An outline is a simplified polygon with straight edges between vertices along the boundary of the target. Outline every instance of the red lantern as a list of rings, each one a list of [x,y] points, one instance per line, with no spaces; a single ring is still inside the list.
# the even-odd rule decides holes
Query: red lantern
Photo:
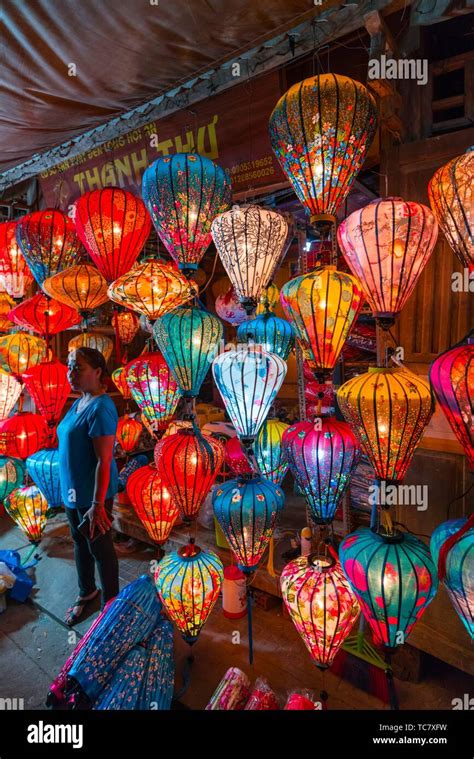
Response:
[[[251,466],[242,446],[240,439],[236,436],[226,441],[225,448],[225,460],[227,465],[235,475],[251,474],[253,471]]]
[[[23,373],[22,378],[38,410],[50,428],[57,425],[66,401],[71,389],[67,376],[68,371],[67,367],[54,358],[52,361],[45,361],[29,369]]]
[[[152,540],[161,545],[166,542],[179,513],[178,508],[174,503],[168,490],[165,486],[154,465],[146,465],[136,470],[128,479],[126,488],[127,494],[137,514]]]
[[[16,226],[16,238],[25,259],[40,288],[45,279],[73,265],[77,260],[81,247],[71,219],[68,215],[59,210],[51,208],[29,214],[20,218]]]
[[[120,366],[111,373],[112,380],[121,394],[124,400],[130,400],[132,397],[131,392],[126,380],[125,371],[125,367]]]
[[[39,414],[25,413],[18,413],[0,423],[0,454],[15,458],[25,459],[35,453],[41,448],[46,447],[48,436],[48,429],[45,420]]]
[[[22,302],[10,311],[9,316],[16,324],[23,328],[30,329],[43,336],[49,336],[60,332],[78,324],[81,319],[78,311],[68,306],[46,296],[42,293],[37,293],[36,295]]]
[[[130,415],[126,415],[119,418],[117,426],[116,438],[125,453],[129,453],[133,451],[139,439],[143,429],[142,424],[131,416]]]
[[[124,311],[115,312],[114,317],[114,324],[116,328],[119,339],[125,345],[130,344],[138,332],[140,325],[140,321],[138,316],[133,312],[128,310]]]
[[[27,264],[19,246],[16,240],[16,222],[10,221],[0,224],[0,281],[4,289],[9,296],[13,298],[23,298],[27,290],[33,282],[33,276]]]

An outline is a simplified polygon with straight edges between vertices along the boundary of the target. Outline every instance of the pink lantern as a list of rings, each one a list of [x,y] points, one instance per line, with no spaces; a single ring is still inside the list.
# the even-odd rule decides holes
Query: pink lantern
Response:
[[[225,293],[220,295],[216,298],[215,307],[216,312],[220,318],[234,326],[237,326],[249,318],[243,306],[240,302],[232,285]]]

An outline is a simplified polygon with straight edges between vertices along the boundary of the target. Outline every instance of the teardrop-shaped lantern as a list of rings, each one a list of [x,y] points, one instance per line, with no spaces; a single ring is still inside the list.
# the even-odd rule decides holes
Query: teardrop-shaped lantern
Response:
[[[211,241],[211,223],[215,216],[228,208],[231,200],[231,185],[224,170],[209,159],[200,155],[191,153],[180,153],[158,159],[145,170],[142,181],[142,195],[158,235],[182,271],[196,270]]]
[[[29,541],[36,544],[40,542],[47,518],[48,504],[42,493],[36,485],[26,487],[22,487],[15,490],[5,499],[4,505],[6,511],[25,535]]]
[[[245,445],[249,445],[254,441],[285,378],[287,369],[286,363],[277,355],[263,351],[260,346],[250,345],[235,351],[229,351],[217,356],[212,365],[214,379],[221,395],[227,412],[241,440]]]
[[[125,377],[133,398],[148,421],[152,429],[156,432],[166,426],[174,414],[181,396],[181,392],[163,356],[158,352],[144,354],[128,363],[125,368]]]
[[[44,340],[36,336],[19,331],[5,336],[0,336],[0,368],[18,377],[24,373],[29,368],[38,364],[46,357],[47,347]]]
[[[198,433],[192,428],[186,428],[166,437],[155,447],[155,463],[159,474],[179,509],[183,520],[190,521],[197,518],[200,508],[211,488],[222,467],[224,459],[224,452],[223,445],[216,438]]]
[[[352,272],[359,280],[370,307],[380,326],[389,327],[394,321],[395,317],[404,307],[430,257],[437,240],[438,226],[435,218],[429,208],[419,203],[405,201],[400,198],[390,197],[376,200],[350,214],[338,227],[338,241],[346,261]]]
[[[294,346],[295,340],[295,333],[291,324],[287,321],[274,315],[269,311],[265,311],[264,313],[248,320],[239,325],[237,332],[237,338],[239,342],[248,343],[253,342],[261,346],[265,351],[276,354],[286,361]]]
[[[179,511],[173,500],[169,491],[165,486],[154,465],[146,465],[138,469],[130,475],[126,487],[127,495],[144,527],[152,540],[160,545],[166,542],[179,514]]]
[[[288,563],[282,571],[280,580],[283,600],[294,624],[305,644],[314,662],[319,669],[324,670],[331,666],[337,653],[349,634],[360,612],[359,604],[345,576],[337,556],[313,554],[309,556],[302,556]]]
[[[247,313],[252,313],[255,309],[263,289],[267,287],[277,269],[281,263],[291,240],[289,227],[284,217],[279,213],[254,205],[235,206],[217,216],[212,223],[211,227],[213,239],[224,267],[239,298]]]
[[[27,389],[31,396],[39,412],[50,427],[57,425],[67,399],[71,391],[71,387],[67,377],[68,371],[67,367],[54,358],[53,361],[43,362],[27,370],[22,376]]]
[[[474,639],[474,527],[470,526],[456,541],[448,551],[446,561],[444,582],[451,602],[471,638]],[[447,521],[438,526],[431,535],[430,548],[434,563],[438,566],[439,557],[443,544],[462,529],[466,527],[467,519],[461,518]]]
[[[47,444],[48,436],[48,429],[45,421],[41,415],[32,413],[22,412],[14,415],[0,422],[0,454],[15,458],[26,459]]]
[[[156,322],[154,326],[154,338],[185,397],[195,397],[199,395],[200,389],[218,349],[223,333],[222,325],[219,319],[207,311],[196,307],[185,306],[168,313]]]
[[[280,485],[284,478],[288,469],[289,464],[282,443],[284,434],[290,425],[275,419],[267,420],[263,423],[255,443],[255,458],[262,476],[270,480],[276,485]]]
[[[144,204],[142,200],[126,190],[115,187],[106,188],[85,193],[75,203],[75,221],[77,233],[98,270],[109,283],[120,277],[131,269],[143,247],[150,233],[151,221]]]
[[[474,179],[474,148],[470,146],[464,154],[456,157],[437,170],[430,181],[428,187],[429,201],[438,222],[447,239],[449,244],[463,265],[469,268],[470,272],[474,271],[474,216],[473,207],[474,201],[472,188]]]
[[[14,323],[10,320],[9,316],[11,309],[15,306],[15,301],[5,292],[0,292],[0,332],[9,332],[15,327]],[[0,274],[0,289],[1,287],[1,278]]]
[[[139,331],[140,325],[139,317],[132,311],[128,310],[120,310],[114,314],[114,324],[116,327],[119,338],[123,345],[129,345]]]
[[[122,396],[124,400],[128,400],[132,398],[132,395],[130,389],[126,380],[126,376],[125,367],[121,366],[114,370],[111,374],[112,379]]]
[[[30,269],[40,288],[45,279],[73,265],[79,257],[81,246],[75,230],[74,223],[68,215],[57,209],[47,209],[22,216],[16,223],[16,236],[17,242]]]
[[[253,471],[252,467],[246,455],[238,436],[235,436],[228,439],[225,444],[225,460],[226,464],[234,475],[238,475],[251,474]]]
[[[362,612],[371,629],[376,644],[390,650],[405,642],[416,621],[421,617],[435,596],[438,585],[436,569],[428,549],[423,542],[413,535],[396,531],[390,536],[380,534],[364,527],[347,536],[340,545],[340,561],[352,588],[360,603]]]
[[[212,552],[205,552],[192,542],[165,557],[159,563],[154,578],[158,594],[167,612],[187,643],[191,645],[197,641],[200,631],[207,620],[218,597],[223,580],[223,566],[219,558]]]
[[[106,362],[108,362],[112,354],[114,345],[112,340],[105,335],[98,332],[82,332],[71,339],[68,343],[68,352],[74,351],[81,347],[89,347],[98,350],[104,357]]]
[[[2,503],[7,496],[16,489],[21,487],[23,484],[25,473],[25,466],[22,460],[0,456],[0,503]]]
[[[9,316],[15,324],[23,328],[30,329],[42,336],[48,336],[56,334],[73,326],[77,325],[80,321],[80,315],[77,310],[45,295],[41,292],[15,306],[10,312]]]
[[[275,309],[279,301],[279,297],[280,293],[278,287],[273,283],[272,283],[262,290],[256,310],[256,316],[267,312],[268,310],[273,312]]]
[[[131,453],[135,448],[143,430],[142,424],[132,416],[127,414],[118,419],[116,435],[116,439],[120,445],[124,453]]]
[[[153,259],[147,259],[113,282],[108,289],[108,295],[111,300],[144,315],[153,321],[168,312],[186,303],[196,292],[195,285],[176,269],[174,265],[166,263]]]
[[[474,472],[474,330],[462,343],[446,351],[436,358],[429,368],[429,379],[441,407],[465,452],[470,470]]]
[[[45,280],[43,284],[44,292],[56,300],[78,311],[85,319],[101,305],[108,301],[107,288],[107,282],[97,268],[90,263],[83,262],[64,270]]]
[[[60,485],[60,475],[59,452],[57,448],[47,448],[38,451],[34,454],[28,457],[26,461],[26,468],[28,473],[47,501],[49,509],[59,508],[62,504]]]
[[[321,417],[312,422],[304,421],[292,425],[283,436],[283,446],[291,471],[300,490],[308,503],[312,517],[317,524],[328,524],[333,520],[340,501],[349,484],[360,450],[357,440],[349,425],[332,417]]]
[[[240,302],[233,286],[231,286],[225,293],[221,294],[216,298],[215,305],[215,309],[218,316],[223,320],[230,323],[232,326],[236,326],[247,320],[249,317],[244,307]]]
[[[11,298],[20,299],[24,297],[34,278],[26,261],[16,240],[16,222],[10,221],[0,224],[0,282],[4,290]]]
[[[248,573],[257,569],[272,535],[278,513],[284,507],[285,497],[283,492],[277,485],[258,474],[241,476],[234,480],[228,480],[214,489],[212,498],[215,517],[223,531],[240,569]]]
[[[22,385],[13,375],[2,370],[0,370],[0,421],[6,419],[10,414],[17,402],[22,392]]]
[[[347,77],[333,74],[323,74],[308,78],[292,86],[280,99],[270,117],[269,126],[272,147],[300,202],[308,209],[312,223],[322,216],[335,216],[338,209],[346,197],[363,163],[374,136],[377,123],[377,110],[374,98],[362,84]]]

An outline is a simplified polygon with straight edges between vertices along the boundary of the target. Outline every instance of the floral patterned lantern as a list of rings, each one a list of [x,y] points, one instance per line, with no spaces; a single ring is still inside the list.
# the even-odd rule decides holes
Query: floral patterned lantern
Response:
[[[54,358],[52,361],[42,362],[28,370],[21,376],[39,412],[51,428],[58,424],[64,406],[71,390],[67,375],[68,371],[67,367]]]
[[[130,389],[126,380],[126,374],[125,367],[121,366],[112,372],[111,376],[114,383],[118,389],[122,396],[124,400],[130,400],[132,396]]]
[[[38,451],[26,459],[26,468],[28,473],[47,501],[49,509],[55,509],[62,506],[62,502],[60,486],[59,463],[59,452],[57,448],[47,448]]]
[[[246,455],[239,438],[236,436],[228,439],[225,444],[225,461],[230,470],[236,475],[251,474],[253,471],[252,467]]]
[[[71,339],[68,343],[68,351],[69,353],[76,350],[81,347],[88,347],[96,349],[103,354],[106,362],[108,362],[112,354],[114,345],[112,340],[107,336],[97,332],[82,332]]]
[[[89,263],[81,262],[46,279],[43,283],[43,291],[52,298],[78,311],[84,318],[88,318],[93,311],[108,301],[106,281],[96,267]]]
[[[151,221],[142,200],[126,190],[115,187],[106,188],[85,193],[75,203],[75,221],[77,233],[98,270],[109,283],[120,277],[132,268],[150,233]]]
[[[75,309],[47,296],[40,292],[34,296],[22,302],[16,306],[10,311],[9,316],[13,322],[23,328],[30,329],[46,338],[76,325],[80,322],[80,315]]]
[[[140,328],[140,323],[139,318],[133,311],[127,310],[117,310],[114,315],[114,321],[120,341],[125,345],[129,345],[137,334]]]
[[[273,312],[275,309],[279,301],[279,289],[274,283],[270,283],[262,292],[256,310],[256,316],[260,315],[269,311]]]
[[[35,544],[39,543],[46,524],[48,507],[48,503],[38,487],[35,485],[16,489],[7,497],[4,503],[6,511],[29,540],[31,542]]]
[[[152,429],[156,432],[166,426],[175,413],[179,401],[181,396],[181,392],[163,356],[158,352],[144,354],[128,363],[125,368],[125,378],[133,398],[148,421]]]
[[[34,279],[26,261],[16,240],[16,222],[12,221],[0,223],[0,286],[11,298],[18,299],[22,299],[31,285]]]
[[[280,578],[283,600],[295,626],[317,667],[323,670],[331,666],[337,653],[350,632],[360,612],[359,604],[344,574],[341,566],[335,554],[302,556],[292,561],[284,567]]]
[[[286,361],[288,358],[294,346],[295,340],[295,333],[291,324],[287,321],[274,315],[269,311],[241,323],[237,330],[237,338],[239,342],[249,343],[252,342],[262,346],[265,351],[276,354]]]
[[[7,496],[16,489],[21,487],[23,484],[25,472],[25,467],[22,461],[18,459],[10,458],[4,456],[0,456],[0,503],[2,503]]]
[[[122,449],[126,454],[131,453],[135,448],[143,430],[142,424],[131,415],[126,414],[118,419],[116,438]]]
[[[247,320],[249,318],[247,312],[240,302],[233,286],[231,286],[224,294],[220,294],[216,299],[215,304],[215,309],[218,316],[223,320],[230,323],[232,326],[236,326]]]
[[[5,455],[9,457],[24,459],[27,458],[46,445],[48,438],[48,429],[45,421],[41,415],[32,413],[22,412],[14,415],[0,422],[0,455]]]
[[[179,515],[179,511],[173,500],[169,491],[165,486],[154,465],[146,465],[138,469],[129,477],[126,487],[127,494],[137,514],[151,539],[158,544],[161,545],[167,541],[170,533]]]
[[[223,580],[223,564],[213,552],[205,552],[191,541],[190,543],[162,559],[158,565],[154,578],[158,594],[165,608],[186,642],[191,645],[197,641],[200,631],[207,620],[218,597]]]
[[[18,377],[31,367],[36,365],[42,361],[46,356],[47,348],[45,341],[38,337],[20,331],[4,336],[0,336],[0,368]]]
[[[225,171],[208,158],[192,153],[180,153],[158,159],[145,170],[142,181],[143,197],[158,235],[181,270],[187,272],[196,270],[211,241],[210,226],[215,216],[228,208],[231,200],[231,186]]]
[[[346,261],[352,272],[359,280],[370,307],[380,326],[386,328],[392,325],[396,316],[404,307],[430,257],[437,240],[438,226],[435,218],[428,207],[418,203],[405,201],[400,198],[377,199],[347,217],[338,227],[338,240]]]
[[[431,538],[430,549],[435,565],[439,566],[440,553],[443,546],[457,536],[447,552],[445,563],[445,575],[439,579],[443,579],[451,602],[471,638],[474,639],[474,528],[471,515],[471,520],[464,518],[449,520],[438,526],[434,531]]]
[[[68,215],[57,209],[47,209],[22,216],[16,223],[16,240],[29,267],[40,288],[45,279],[73,265],[79,256],[81,245],[75,231],[74,224]]]
[[[22,392],[22,384],[11,374],[0,370],[0,421],[6,419],[10,414],[17,402]]]
[[[115,280],[108,289],[108,296],[112,301],[138,312],[152,320],[159,318],[165,314],[189,301],[197,291],[193,282],[188,280],[173,265],[153,259],[147,259],[127,273]]]
[[[289,425],[276,419],[272,419],[264,422],[257,437],[255,445],[255,458],[262,475],[277,485],[281,484],[285,476],[288,469],[288,462],[282,442],[285,431],[289,428]]]

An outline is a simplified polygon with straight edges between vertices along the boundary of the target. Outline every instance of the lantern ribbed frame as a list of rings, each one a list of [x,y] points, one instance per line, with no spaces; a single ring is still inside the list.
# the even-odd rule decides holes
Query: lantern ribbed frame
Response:
[[[288,358],[295,344],[295,332],[291,324],[286,320],[276,316],[269,311],[247,320],[238,326],[237,333],[237,338],[239,342],[249,343],[253,342],[262,346],[265,351],[276,354],[286,361]]]
[[[141,422],[126,414],[118,419],[116,435],[116,439],[125,453],[131,453],[135,448],[142,433],[143,429]]]
[[[21,375],[30,368],[38,364],[45,359],[47,352],[47,347],[44,339],[19,331],[14,333],[0,337],[0,368],[17,376]]]
[[[33,282],[34,278],[26,261],[16,240],[16,222],[8,221],[0,224],[0,284],[7,294],[12,298],[19,299],[24,297],[28,289]]]
[[[157,431],[166,426],[175,413],[177,406],[182,394],[163,356],[158,351],[142,355],[128,363],[125,368],[125,378],[134,401],[139,407],[142,413],[148,421],[152,430]]]
[[[22,392],[22,385],[13,375],[0,369],[0,421],[6,419],[10,414],[17,402]]]
[[[179,511],[154,464],[141,467],[131,474],[127,482],[126,489],[127,495],[146,530],[151,539],[160,546],[167,541],[171,531],[179,515]]]
[[[446,559],[446,572],[444,583],[453,606],[471,638],[474,639],[474,530],[472,527],[460,537],[448,551]],[[438,566],[440,550],[447,539],[466,525],[467,517],[447,521],[438,526],[431,535],[430,550],[436,567]]]
[[[33,275],[40,287],[45,279],[52,276],[58,272],[71,266],[76,262],[80,254],[81,245],[76,233],[73,221],[68,215],[59,210],[50,208],[35,212],[22,217],[16,222],[16,240]]]
[[[152,320],[159,318],[168,312],[182,305],[191,299],[196,292],[194,283],[188,279],[171,264],[166,263],[153,259],[147,259],[122,276],[115,280],[108,288],[108,296],[112,301],[138,312]]]
[[[26,468],[28,473],[45,498],[50,509],[60,507],[62,503],[60,484],[60,475],[59,452],[57,448],[47,448],[38,451],[30,456],[26,460]]]
[[[46,445],[48,438],[48,428],[44,419],[41,415],[25,412],[20,412],[0,422],[0,454],[15,458],[25,459],[27,458]]]
[[[114,344],[110,338],[98,332],[82,332],[71,339],[68,343],[68,351],[69,353],[76,350],[81,347],[88,347],[96,349],[103,354],[106,362],[108,362],[113,352]]]
[[[16,306],[10,311],[9,316],[14,323],[23,328],[30,329],[42,336],[53,335],[76,325],[80,322],[80,315],[77,310],[54,299],[47,296],[41,292],[26,300]]]
[[[58,273],[46,279],[43,284],[43,289],[49,296],[66,305],[75,309],[85,316],[108,301],[107,288],[107,282],[97,268],[90,263],[82,262]]]
[[[270,480],[276,485],[280,485],[284,478],[288,470],[289,465],[285,451],[282,444],[284,434],[290,425],[275,419],[267,419],[263,424],[256,439],[254,448],[255,458],[262,476]]]
[[[42,362],[23,373],[22,378],[39,412],[49,425],[53,426],[58,423],[66,401],[71,391],[71,387],[67,377],[68,371],[66,366],[55,359],[48,362]]]
[[[4,505],[6,511],[26,536],[33,543],[39,543],[47,520],[48,503],[38,487],[35,485],[23,487],[14,490],[5,500]]]
[[[127,310],[120,310],[114,316],[114,323],[116,325],[119,338],[123,345],[129,345],[137,334],[140,328],[140,323],[139,318],[133,311]]]

